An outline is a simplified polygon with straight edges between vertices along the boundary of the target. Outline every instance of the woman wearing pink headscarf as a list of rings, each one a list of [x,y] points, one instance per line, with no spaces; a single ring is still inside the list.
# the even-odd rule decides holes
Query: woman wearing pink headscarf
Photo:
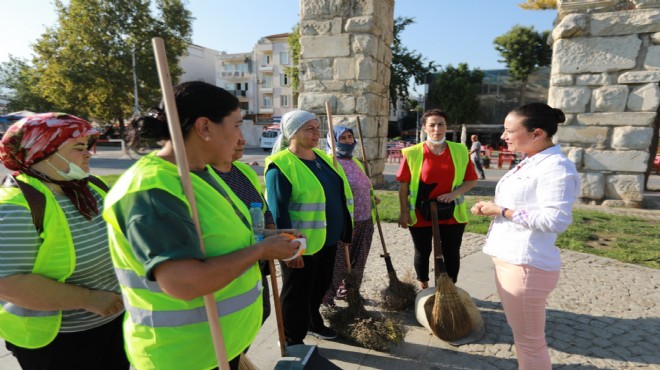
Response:
[[[128,369],[129,365],[123,348],[122,323],[123,304],[108,247],[107,227],[100,213],[107,187],[103,182],[89,175],[90,146],[99,134],[88,122],[68,114],[46,113],[26,117],[11,126],[0,142],[0,159],[5,167],[16,172],[6,178],[0,190],[0,322],[0,335],[23,369]]]

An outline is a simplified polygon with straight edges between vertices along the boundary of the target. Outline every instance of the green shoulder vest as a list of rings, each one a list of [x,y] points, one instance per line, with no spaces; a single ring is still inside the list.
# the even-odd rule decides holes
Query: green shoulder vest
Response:
[[[109,224],[110,250],[121,287],[127,312],[124,322],[127,354],[133,366],[139,369],[209,369],[217,366],[203,296],[188,301],[174,298],[162,291],[157,283],[146,278],[144,266],[137,259],[130,244],[121,230],[113,207],[124,195],[152,189],[160,189],[169,193],[190,207],[183,192],[176,166],[150,153],[144,157],[123,174],[108,195],[103,216]],[[249,221],[248,209],[216,174],[208,167],[209,172],[224,189],[229,197],[229,201],[203,179],[191,173],[201,228],[207,256],[218,256],[245,248],[254,242],[250,226],[244,224],[236,214],[230,200]],[[252,343],[261,325],[262,310],[261,291],[261,275],[256,263],[224,288],[213,294],[217,305],[227,354],[230,359],[237,356]],[[197,244],[189,248],[200,248]]]
[[[300,231],[307,238],[307,247],[305,255],[312,255],[319,251],[325,243],[326,235],[326,224],[325,213],[326,201],[324,192],[318,189],[322,189],[322,185],[312,171],[297,157],[287,149],[266,158],[265,163],[265,172],[271,163],[275,164],[292,185],[292,192],[288,210],[292,223],[292,227]],[[341,178],[343,182],[343,189],[352,223],[354,206],[352,193],[344,172],[340,165],[335,168],[330,157],[325,153],[317,149],[313,149],[317,156],[328,164]]]
[[[262,211],[265,215],[267,209],[265,200],[263,196],[263,188],[259,180],[257,173],[248,165],[242,162],[234,161],[233,164],[238,170],[246,176],[253,186],[257,191],[261,197],[262,201]]]
[[[402,150],[402,154],[406,157],[406,161],[410,169],[411,175],[411,179],[409,189],[409,206],[411,221],[410,225],[416,224],[417,220],[415,211],[415,207],[422,167],[424,148],[423,149],[424,142]],[[459,187],[463,182],[469,159],[467,148],[463,144],[446,141],[448,150],[449,149],[454,167],[454,175],[452,185],[452,189]],[[456,206],[454,209],[454,217],[458,223],[468,223],[468,217],[467,210],[463,195],[455,200]]]
[[[45,196],[46,202],[43,221],[43,230],[40,235],[42,242],[38,251],[32,273],[41,275],[59,282],[65,282],[75,270],[76,256],[71,234],[66,216],[51,191],[40,181],[32,177],[21,174],[15,178],[30,185]],[[4,302],[0,308],[0,336],[9,342],[21,347],[33,349],[43,347],[50,343],[58,334],[61,323],[62,311],[39,311],[23,308],[8,302]],[[1,187],[0,192],[0,203],[15,204],[29,209],[28,202],[19,188],[9,188]],[[90,187],[105,197],[105,192],[90,182]]]

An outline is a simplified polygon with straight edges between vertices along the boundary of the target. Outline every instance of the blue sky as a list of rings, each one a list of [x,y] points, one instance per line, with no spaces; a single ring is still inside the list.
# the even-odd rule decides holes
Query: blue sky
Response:
[[[416,23],[408,26],[402,35],[402,41],[409,49],[418,51],[440,66],[455,65],[466,61],[471,68],[492,69],[505,68],[504,64],[498,62],[499,55],[491,43],[496,37],[507,32],[515,25],[534,26],[537,31],[550,30],[557,11],[525,11],[516,6],[524,0],[396,0],[395,5],[395,16],[414,17]],[[299,0],[190,0],[188,6],[195,18],[192,39],[195,44],[230,53],[250,51],[261,36],[289,32],[298,21]],[[35,42],[47,26],[54,26],[56,19],[52,2],[48,0],[23,0],[15,1],[3,0],[0,6],[3,16],[3,24],[0,36],[0,62],[7,62],[9,54],[21,57],[29,57],[31,53],[30,45]]]

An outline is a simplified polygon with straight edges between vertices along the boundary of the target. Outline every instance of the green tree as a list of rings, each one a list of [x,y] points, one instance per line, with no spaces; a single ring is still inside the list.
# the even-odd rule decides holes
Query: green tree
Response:
[[[106,121],[117,120],[123,127],[123,120],[132,114],[134,94],[132,71],[132,53],[135,52],[140,104],[145,108],[156,104],[161,96],[153,53],[150,41],[152,37],[161,37],[165,41],[172,79],[176,81],[182,72],[176,60],[185,52],[191,33],[191,13],[186,9],[182,0],[155,0],[153,8],[150,0],[70,0],[66,6],[61,0],[56,0],[55,4],[58,14],[57,26],[48,29],[34,45],[35,56],[32,61],[32,74],[40,77],[32,81],[41,98],[64,111],[82,116]]]
[[[524,94],[527,84],[529,75],[540,67],[546,66],[550,65],[552,52],[546,41],[549,35],[549,30],[541,33],[535,31],[534,27],[526,27],[517,25],[505,34],[497,37],[494,41],[495,48],[503,58],[500,62],[504,62],[509,70],[509,74],[513,79],[521,82],[520,95],[520,104],[524,104]]]
[[[0,96],[1,98],[7,101],[7,107],[10,112],[15,111],[26,110],[36,112],[55,111],[60,110],[55,105],[43,98],[41,96],[35,86],[38,79],[33,69],[26,60],[16,58],[10,55],[10,61],[0,64],[0,87],[6,90]]]
[[[449,119],[449,124],[460,124],[471,123],[475,121],[479,114],[479,90],[484,77],[484,72],[478,69],[470,70],[468,64],[464,63],[460,63],[457,68],[450,65],[438,72],[433,81],[429,87],[428,108],[439,108],[448,113]]]
[[[414,23],[414,18],[402,17],[398,17],[394,20],[392,50],[392,59],[389,89],[390,103],[395,106],[398,99],[405,100],[409,99],[409,91],[411,78],[418,85],[426,83],[426,79],[427,74],[437,71],[433,61],[427,62],[425,58],[419,53],[413,50],[409,50],[401,44],[400,34],[407,26]]]
[[[288,38],[288,43],[290,48],[292,59],[292,66],[288,67],[285,67],[285,73],[290,77],[293,94],[293,105],[297,107],[300,88],[299,68],[301,52],[300,37],[300,29],[297,23],[293,28]]]

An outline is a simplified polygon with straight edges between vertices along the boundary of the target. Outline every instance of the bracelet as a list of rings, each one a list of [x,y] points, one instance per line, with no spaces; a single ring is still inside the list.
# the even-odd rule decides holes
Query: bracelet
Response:
[[[501,212],[501,216],[505,218],[506,218],[505,212],[509,209],[505,207],[503,207]]]

